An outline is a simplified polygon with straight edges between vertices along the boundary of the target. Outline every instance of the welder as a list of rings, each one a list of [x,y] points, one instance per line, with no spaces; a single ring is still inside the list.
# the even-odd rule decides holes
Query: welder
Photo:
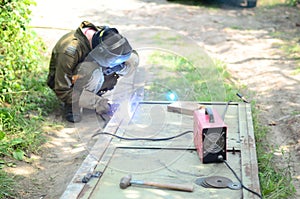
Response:
[[[56,95],[64,104],[64,116],[67,121],[72,122],[80,122],[82,118],[82,108],[92,109],[103,118],[107,118],[111,113],[113,108],[108,99],[102,95],[106,92],[113,89],[117,83],[120,76],[129,76],[135,69],[139,62],[138,54],[132,47],[124,36],[122,36],[116,28],[111,28],[108,26],[97,26],[87,21],[83,21],[77,29],[62,36],[53,48],[49,66],[49,72],[47,82],[48,86],[54,91]]]

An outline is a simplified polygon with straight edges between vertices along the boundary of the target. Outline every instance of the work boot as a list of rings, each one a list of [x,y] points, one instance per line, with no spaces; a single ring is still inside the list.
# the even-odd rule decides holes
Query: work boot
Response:
[[[66,120],[73,123],[77,123],[81,121],[82,117],[81,118],[81,114],[79,106],[73,105],[72,107],[72,104],[65,104],[64,109],[64,116]]]

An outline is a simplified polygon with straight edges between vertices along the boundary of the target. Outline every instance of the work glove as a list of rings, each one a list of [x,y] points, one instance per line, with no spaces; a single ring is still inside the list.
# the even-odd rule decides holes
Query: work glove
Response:
[[[110,106],[108,102],[108,99],[104,98],[100,99],[96,104],[95,109],[97,114],[108,114],[110,111]]]
[[[83,108],[91,109],[95,110],[98,115],[107,123],[111,118],[119,106],[118,104],[110,104],[108,103],[108,99],[101,97],[94,93],[86,90],[83,90],[79,99],[79,106]]]
[[[108,103],[108,99],[101,97],[92,92],[85,90],[83,90],[79,98],[79,106],[83,108],[91,109],[96,111],[96,113],[101,114],[105,114],[109,112],[110,111],[110,107]]]
[[[99,116],[105,121],[106,125],[108,122],[112,117],[114,113],[115,113],[119,106],[119,104],[109,104],[108,102],[109,107],[110,107],[108,112],[99,114]]]

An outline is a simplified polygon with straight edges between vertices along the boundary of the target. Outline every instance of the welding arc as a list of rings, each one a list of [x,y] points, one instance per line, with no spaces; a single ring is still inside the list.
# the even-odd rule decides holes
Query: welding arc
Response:
[[[127,140],[136,141],[136,140],[153,141],[164,141],[169,140],[180,137],[184,135],[189,133],[193,133],[193,131],[189,130],[187,131],[186,131],[177,135],[169,137],[159,138],[132,138],[119,136],[111,133],[105,132],[98,132],[92,135],[92,137],[94,137],[98,135],[109,135],[120,139]]]

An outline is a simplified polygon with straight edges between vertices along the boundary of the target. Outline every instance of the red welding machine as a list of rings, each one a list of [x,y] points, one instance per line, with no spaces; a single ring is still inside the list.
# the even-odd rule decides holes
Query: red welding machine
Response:
[[[226,153],[226,146],[227,126],[221,118],[217,112],[217,111],[209,107],[208,107],[197,110],[194,111],[194,143],[201,161],[204,163],[214,163],[221,162],[227,158]]]

